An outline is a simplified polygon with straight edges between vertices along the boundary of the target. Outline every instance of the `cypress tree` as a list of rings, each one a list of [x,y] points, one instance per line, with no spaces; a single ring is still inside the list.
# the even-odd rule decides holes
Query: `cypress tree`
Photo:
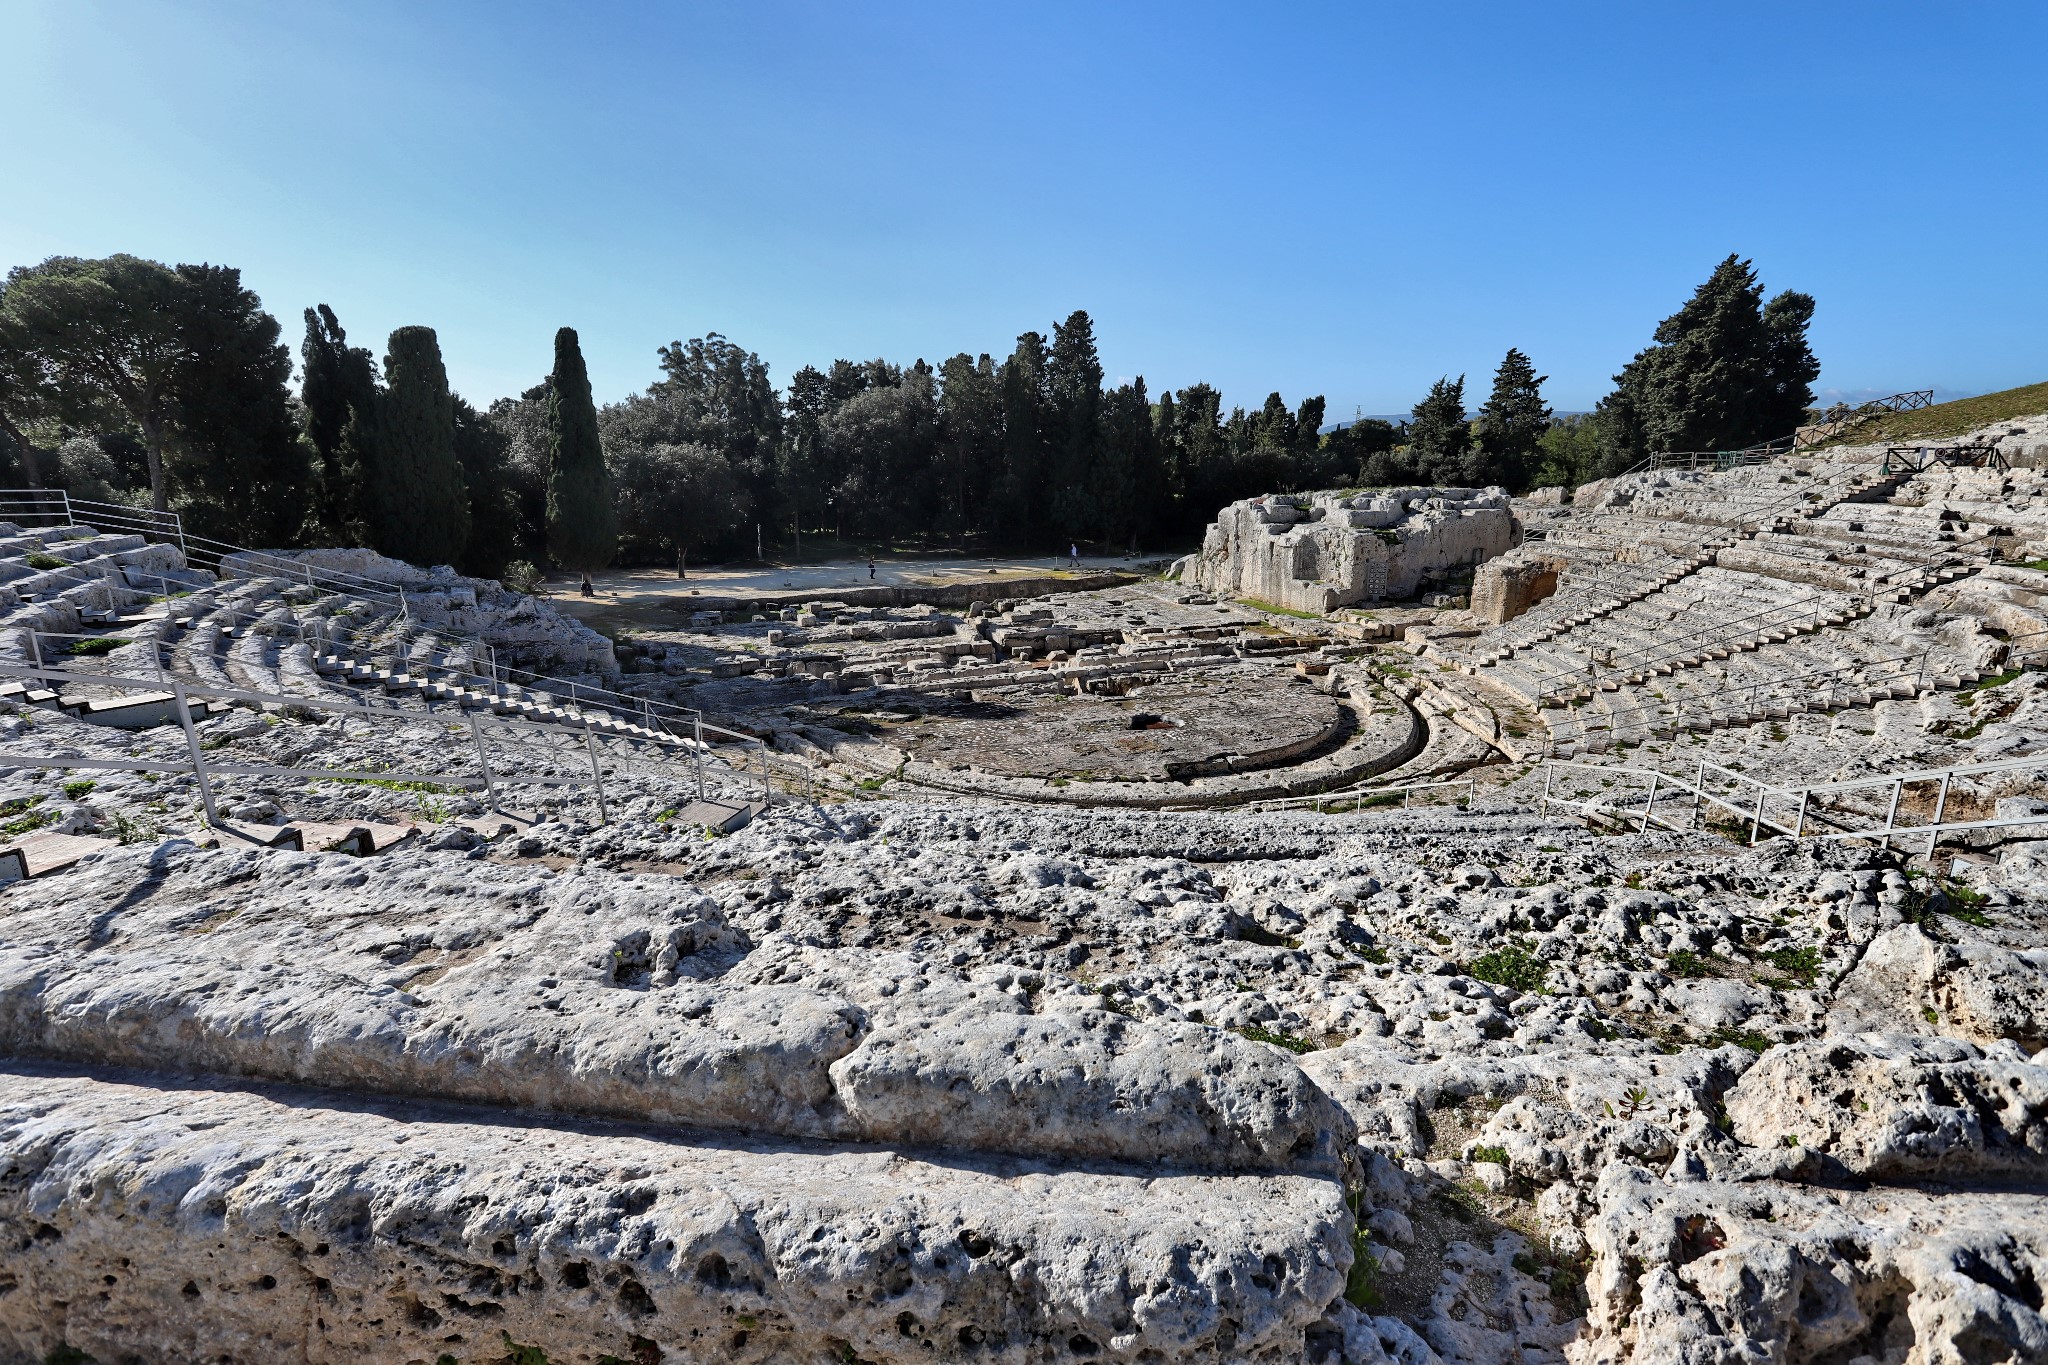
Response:
[[[452,564],[462,555],[469,533],[469,503],[455,446],[455,407],[434,330],[423,326],[407,326],[391,333],[384,365],[387,388],[377,401],[366,491],[372,541],[380,552],[421,565]]]
[[[606,467],[589,380],[575,329],[562,327],[555,337],[555,361],[548,385],[548,425],[550,448],[547,524],[549,554],[559,566],[579,573],[583,595],[592,595],[591,574],[609,564],[617,551],[617,520],[611,483]]]
[[[1820,371],[1805,338],[1815,304],[1810,296],[1787,290],[1766,303],[1753,264],[1731,253],[1677,312],[1657,326],[1653,345],[1638,353],[1615,379],[1617,390],[1601,403],[1604,430],[1611,442],[1607,473],[1652,452],[1736,449],[1790,435],[1813,400],[1810,385]]]
[[[1512,347],[1497,370],[1491,395],[1481,409],[1478,439],[1468,464],[1468,481],[1479,486],[1497,484],[1516,494],[1527,488],[1540,439],[1548,428],[1553,415],[1541,396],[1541,386],[1548,377],[1536,375],[1529,357]]]
[[[325,538],[340,544],[364,544],[368,537],[364,499],[365,462],[378,380],[375,358],[367,348],[348,346],[346,334],[331,308],[324,304],[304,310],[306,332],[301,348],[303,374],[301,399],[306,411],[306,434],[316,453],[319,491],[318,517]]]
[[[1040,510],[1044,504],[1046,427],[1046,345],[1042,334],[1027,332],[1019,336],[1014,352],[1001,368],[1003,472],[998,498],[1003,536],[1014,543],[1029,543],[1040,530]]]
[[[1046,365],[1047,433],[1052,465],[1051,491],[1053,516],[1060,534],[1074,540],[1102,530],[1105,512],[1095,487],[1103,452],[1103,374],[1089,315],[1078,309],[1056,326]]]
[[[1425,398],[1413,408],[1409,434],[1409,458],[1419,477],[1433,483],[1448,483],[1463,477],[1465,453],[1470,443],[1470,429],[1464,413],[1464,378],[1462,374],[1456,382],[1443,377],[1434,383]]]

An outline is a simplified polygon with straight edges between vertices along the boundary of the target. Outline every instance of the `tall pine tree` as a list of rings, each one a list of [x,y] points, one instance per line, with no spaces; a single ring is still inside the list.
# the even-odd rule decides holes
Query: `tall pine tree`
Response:
[[[306,331],[301,347],[302,371],[301,399],[305,409],[306,433],[317,455],[318,515],[322,538],[333,544],[358,545],[369,540],[364,496],[365,465],[374,404],[379,393],[376,362],[369,349],[348,346],[346,334],[331,308],[322,304],[304,311]]]
[[[592,594],[591,574],[609,564],[617,549],[617,521],[611,483],[605,463],[590,383],[576,331],[564,326],[555,337],[555,365],[548,384],[548,426],[551,450],[547,512],[548,552],[559,566],[578,572],[583,595]]]
[[[1464,375],[1454,381],[1441,377],[1412,411],[1409,432],[1409,460],[1419,477],[1433,484],[1455,484],[1464,477],[1464,460],[1470,441],[1470,428],[1464,411]]]
[[[1515,494],[1527,489],[1539,443],[1553,416],[1543,399],[1540,387],[1548,378],[1536,375],[1529,357],[1515,348],[1509,349],[1496,373],[1491,395],[1480,410],[1478,435],[1467,461],[1466,481],[1476,486],[1500,485]]]
[[[1046,372],[1047,352],[1044,336],[1033,331],[1022,334],[1001,372],[1003,448],[1003,472],[997,499],[1000,511],[995,523],[1003,539],[1012,543],[1029,543],[1037,538],[1044,524],[1041,510],[1045,505],[1047,424]]]
[[[1088,313],[1078,310],[1056,326],[1046,366],[1047,429],[1052,468],[1051,488],[1054,529],[1072,541],[1089,537],[1102,530],[1104,512],[1096,486],[1102,454],[1103,374]]]
[[[376,403],[366,497],[373,542],[380,552],[421,565],[454,564],[462,555],[469,532],[469,503],[456,450],[454,402],[434,330],[423,326],[406,326],[392,332],[383,364],[387,388]]]
[[[277,546],[294,545],[313,512],[311,469],[289,406],[290,349],[280,341],[281,328],[231,266],[181,265],[175,269],[186,287],[178,325],[184,355],[173,386],[173,436],[168,453],[168,473],[189,530],[231,543]]]
[[[1638,353],[1615,379],[1617,389],[1600,403],[1600,424],[1609,446],[1605,472],[1613,473],[1648,454],[1666,451],[1733,450],[1791,435],[1813,400],[1811,384],[1820,370],[1805,337],[1815,305],[1810,296],[1787,290],[1766,303],[1753,264],[1731,253],[1677,312],[1657,326],[1653,345]]]

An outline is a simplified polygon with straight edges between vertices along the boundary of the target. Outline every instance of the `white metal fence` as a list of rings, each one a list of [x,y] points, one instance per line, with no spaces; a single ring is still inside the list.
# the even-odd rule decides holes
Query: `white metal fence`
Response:
[[[1895,839],[1925,838],[1925,855],[1931,858],[1943,836],[1985,830],[2048,825],[2048,814],[1957,820],[1947,818],[1952,786],[1958,779],[2048,769],[2048,753],[2025,758],[1874,775],[1869,777],[1780,787],[1701,757],[1690,781],[1653,767],[1595,764],[1561,759],[1545,759],[1545,786],[1540,809],[1565,808],[1592,820],[1681,831],[1703,828],[1710,807],[1738,826],[1746,824],[1752,846],[1768,832],[1794,839],[1870,839],[1889,849]],[[1933,787],[1934,802],[1928,820],[1901,820],[1908,787]],[[1581,784],[1568,796],[1557,794],[1558,775],[1573,771],[1594,774],[1604,785],[1601,793],[1589,793]],[[1873,814],[1844,803],[1842,797],[1862,791],[1886,793],[1886,813],[1880,823]]]

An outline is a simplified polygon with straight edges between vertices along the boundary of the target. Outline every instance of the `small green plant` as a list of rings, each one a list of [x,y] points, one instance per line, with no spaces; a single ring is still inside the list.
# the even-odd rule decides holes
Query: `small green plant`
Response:
[[[1984,910],[1988,903],[1988,895],[1957,882],[1945,880],[1942,886],[1942,898],[1945,911],[1952,917],[1979,927],[1988,927],[1992,922]]]
[[[0,802],[0,833],[10,837],[27,833],[54,822],[57,818],[54,812],[37,809],[45,798],[40,794]]]
[[[521,560],[509,563],[500,579],[501,584],[510,591],[531,596],[542,583],[542,574],[532,563]]]
[[[1354,1306],[1367,1312],[1379,1310],[1383,1305],[1383,1297],[1377,1283],[1381,1268],[1378,1258],[1372,1254],[1369,1242],[1369,1231],[1363,1222],[1363,1190],[1355,1190],[1348,1193],[1346,1198],[1354,1219],[1351,1241],[1354,1259],[1346,1280],[1344,1298]]]
[[[1821,965],[1820,949],[1812,946],[1777,948],[1766,953],[1764,958],[1777,968],[1807,987],[1812,987],[1816,982]]]
[[[515,1343],[508,1333],[503,1336],[508,1353],[501,1365],[552,1365],[543,1348]]]
[[[1684,979],[1697,979],[1722,975],[1720,965],[1711,954],[1703,955],[1689,949],[1681,949],[1669,955],[1665,966],[1671,975]]]
[[[1618,1113],[1614,1106],[1603,1100],[1603,1108],[1609,1118],[1618,1118],[1624,1121],[1631,1120],[1646,1106],[1648,1099],[1648,1092],[1645,1087],[1638,1086],[1627,1089],[1624,1093],[1621,1107]]]
[[[1386,950],[1377,946],[1351,945],[1351,951],[1357,956],[1366,961],[1375,965],[1386,965],[1389,960]]]
[[[1250,1041],[1274,1045],[1296,1054],[1304,1054],[1318,1050],[1317,1045],[1307,1040],[1288,1033],[1269,1030],[1254,1024],[1231,1030]]]
[[[427,781],[380,779],[348,779],[359,785],[365,785],[398,792],[417,793],[433,795],[453,794],[459,789]],[[345,779],[331,779],[339,782]]]
[[[1518,946],[1510,945],[1478,957],[1464,966],[1465,973],[1473,978],[1526,993],[1542,993],[1550,964]]]
[[[27,554],[26,559],[30,567],[42,571],[52,571],[69,567],[68,562],[44,552],[37,551]]]
[[[155,825],[116,811],[110,817],[110,822],[118,842],[125,845],[153,843],[159,839],[159,831]]]
[[[81,657],[94,657],[107,655],[117,648],[133,642],[126,638],[114,636],[103,636],[86,639],[74,640],[67,649],[69,655]]]
[[[1774,1044],[1767,1036],[1755,1030],[1740,1030],[1724,1025],[1712,1034],[1709,1041],[1713,1045],[1733,1044],[1760,1055]]]
[[[1505,1168],[1509,1165],[1508,1154],[1503,1146],[1492,1145],[1474,1147],[1470,1160],[1476,1163],[1482,1162],[1499,1165]]]
[[[96,783],[92,780],[82,779],[65,783],[62,787],[63,794],[68,799],[74,801],[81,800],[95,789]]]

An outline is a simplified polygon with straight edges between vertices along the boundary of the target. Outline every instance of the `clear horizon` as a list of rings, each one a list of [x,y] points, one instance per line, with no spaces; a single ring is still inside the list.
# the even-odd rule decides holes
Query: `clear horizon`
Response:
[[[1027,13],[777,4],[732,11],[376,4],[326,11],[216,2],[140,6],[0,0],[0,42],[14,55],[0,105],[11,129],[0,267],[115,252],[239,266],[297,350],[304,307],[330,303],[355,341],[378,351],[397,325],[436,327],[455,386],[478,404],[527,388],[547,371],[556,326],[578,328],[601,402],[657,378],[656,346],[716,330],[767,359],[778,388],[803,364],[1007,352],[1018,334],[1087,308],[1111,383],[1142,373],[1153,391],[1207,381],[1233,406],[1324,394],[1331,419],[1408,410],[1437,375],[1465,373],[1474,407],[1508,346],[1530,353],[1556,409],[1590,409],[1614,373],[1730,250],[1753,259],[1767,288],[1813,293],[1821,391],[1994,390],[2048,378],[2037,321],[2048,305],[2039,244],[2048,198],[2038,162],[2048,119],[2032,89],[2048,16],[2040,6],[1680,5],[1639,12],[1587,5],[1396,10],[1038,7]]]

